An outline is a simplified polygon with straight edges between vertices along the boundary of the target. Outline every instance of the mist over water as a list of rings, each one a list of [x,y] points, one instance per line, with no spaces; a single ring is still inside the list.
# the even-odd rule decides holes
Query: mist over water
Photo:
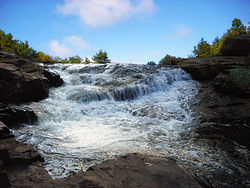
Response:
[[[180,159],[191,166],[194,165],[200,168],[227,168],[217,159],[227,155],[220,151],[215,151],[207,145],[201,145],[192,141],[192,129],[193,113],[190,108],[190,103],[197,95],[199,86],[186,72],[177,68],[160,68],[144,65],[122,65],[118,64],[102,65],[51,65],[50,70],[58,72],[66,83],[61,87],[51,89],[49,98],[29,105],[38,115],[39,120],[37,125],[25,125],[14,132],[18,140],[33,145],[45,158],[44,166],[54,178],[64,177],[109,158],[128,153],[139,152],[147,154],[171,157],[176,160]]]

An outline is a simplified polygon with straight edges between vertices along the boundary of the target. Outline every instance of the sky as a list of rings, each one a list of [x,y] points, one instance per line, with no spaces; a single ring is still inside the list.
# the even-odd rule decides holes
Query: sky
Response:
[[[179,57],[188,57],[192,52],[194,46],[199,42],[202,37],[211,44],[216,36],[220,37],[229,29],[234,18],[240,18],[243,24],[248,24],[250,21],[250,0],[0,0],[0,29],[7,33],[11,33],[15,39],[29,42],[29,45],[38,51],[42,51],[52,56],[58,56],[64,58],[71,56],[78,55],[83,58],[87,57],[91,57],[100,50],[106,51],[112,62],[127,63],[146,63],[150,61],[158,62],[167,54]]]

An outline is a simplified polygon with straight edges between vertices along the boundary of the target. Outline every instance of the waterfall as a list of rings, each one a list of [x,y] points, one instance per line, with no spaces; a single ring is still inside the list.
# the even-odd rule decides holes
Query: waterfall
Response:
[[[161,68],[145,65],[119,64],[95,65],[84,65],[57,64],[49,66],[49,69],[59,73],[65,82],[62,87],[50,89],[50,97],[37,103],[32,103],[28,105],[38,114],[38,123],[35,125],[31,124],[27,124],[14,132],[18,140],[30,144],[38,150],[44,156],[46,161],[43,165],[53,177],[57,178],[67,176],[76,171],[87,168],[91,165],[98,163],[104,160],[115,156],[133,152],[138,152],[159,155],[169,155],[181,157],[186,157],[188,151],[198,151],[193,144],[186,144],[187,140],[183,139],[180,135],[185,131],[189,130],[193,119],[192,112],[189,105],[191,101],[196,95],[198,91],[198,85],[184,70],[177,68]]]

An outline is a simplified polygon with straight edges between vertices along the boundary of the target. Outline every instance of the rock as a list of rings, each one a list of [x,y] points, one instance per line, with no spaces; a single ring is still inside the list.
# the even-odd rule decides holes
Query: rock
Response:
[[[231,36],[227,37],[225,41],[222,46],[220,53],[221,55],[226,56],[246,56],[250,55],[250,36],[248,35],[242,35],[238,36]]]
[[[228,69],[226,70],[221,73],[216,77],[214,82],[214,86],[216,90],[224,93],[230,95],[234,95],[239,96],[246,97],[250,98],[250,67],[243,68],[239,67],[240,68]]]
[[[36,71],[34,72],[26,72],[22,69],[17,67],[13,64],[4,63],[0,63],[0,75],[4,75],[0,77],[0,101],[5,102],[15,102],[17,103],[33,101],[37,101],[45,98],[48,97],[49,82],[41,73]],[[36,70],[37,66],[35,64],[34,66],[34,70]]]
[[[11,165],[16,164],[28,165],[30,164],[34,161],[44,162],[44,158],[36,151],[30,146],[26,144],[22,144],[18,142],[13,138],[9,138],[9,139],[0,140],[0,144],[2,148],[8,151],[9,158],[7,163]]]
[[[34,101],[38,101],[47,98],[49,93],[49,88],[53,86],[54,87],[60,86],[63,82],[59,75],[50,72],[41,67],[38,63],[34,63],[33,61],[14,56],[7,56],[0,53],[0,102],[11,103],[20,103]]]
[[[2,161],[0,159],[0,187],[3,188],[7,188],[11,187],[8,176],[7,177],[7,172],[5,167]]]
[[[0,121],[0,140],[3,139],[9,138],[14,136],[10,133],[10,132],[9,128],[3,123]]]
[[[227,69],[231,69],[237,67],[244,67],[249,65],[249,61],[248,57],[231,57],[217,56],[213,56],[215,57],[202,58],[188,59],[184,59],[175,66],[181,68],[191,75],[191,76],[194,80],[203,81],[212,81],[218,74]]]
[[[64,79],[60,78],[60,75],[56,73],[51,72],[47,70],[44,70],[44,76],[48,79],[50,83],[50,87],[58,87],[62,85],[63,85],[63,80]]]
[[[7,105],[0,103],[0,121],[1,121],[9,127],[13,127],[15,125],[19,123],[33,123],[37,121],[37,117],[35,113],[31,109],[19,107],[11,107]]]
[[[0,159],[4,164],[8,164],[9,160],[9,155],[8,151],[4,145],[0,145]]]
[[[126,187],[133,188],[153,188],[151,187],[160,188],[164,188],[168,187],[177,188],[197,188],[201,188],[201,186],[196,179],[180,166],[161,157],[145,156],[141,154],[127,154],[129,155],[122,156],[115,159],[107,160],[95,166],[90,167],[86,172],[82,174],[78,174],[70,178],[69,177],[69,182],[79,182],[80,187],[112,188],[128,188]]]

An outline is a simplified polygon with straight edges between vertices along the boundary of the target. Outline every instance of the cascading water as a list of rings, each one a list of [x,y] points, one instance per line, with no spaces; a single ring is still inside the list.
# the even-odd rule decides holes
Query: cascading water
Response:
[[[28,104],[38,115],[39,120],[37,125],[26,125],[14,131],[18,140],[33,145],[45,158],[44,166],[54,178],[58,178],[67,176],[81,169],[85,169],[94,164],[115,156],[133,152],[139,152],[149,154],[172,157],[176,160],[180,160],[189,166],[197,166],[201,168],[226,168],[217,159],[227,155],[221,151],[215,151],[208,146],[201,145],[192,141],[191,130],[193,117],[190,107],[190,103],[195,97],[198,91],[198,84],[190,78],[188,74],[181,69],[175,68],[160,68],[144,65],[122,65],[118,64],[100,65],[66,65],[59,64],[49,67],[50,70],[58,72],[66,83],[61,87],[51,89],[49,98],[37,103]]]

